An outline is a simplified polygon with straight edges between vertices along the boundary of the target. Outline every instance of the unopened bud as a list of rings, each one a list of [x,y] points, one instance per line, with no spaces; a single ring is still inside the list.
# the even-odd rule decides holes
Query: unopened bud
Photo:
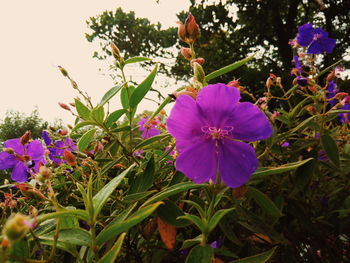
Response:
[[[181,22],[176,22],[179,24],[178,33],[179,38],[183,41],[189,44],[191,44],[195,42],[198,38],[199,34],[199,27],[195,20],[194,16],[191,14],[189,14],[184,24]]]
[[[307,106],[306,109],[307,111],[313,114],[316,114],[316,108],[312,106]]]
[[[64,159],[66,160],[68,164],[72,166],[76,166],[77,164],[75,155],[71,152],[67,150],[64,150],[63,156],[64,154]]]
[[[13,216],[10,217],[7,221],[3,229],[3,234],[8,240],[12,242],[17,241],[21,239],[26,235],[30,228],[30,218],[27,216],[18,213]]]
[[[78,85],[77,84],[74,80],[70,79],[71,84],[74,89],[78,89]]]
[[[68,134],[68,131],[65,129],[61,129],[57,132],[61,135],[64,136]]]
[[[317,91],[317,87],[315,86],[308,86],[308,89],[313,93],[315,93]]]
[[[56,131],[57,129],[57,128],[53,126],[49,126],[49,129],[52,131]]]
[[[63,68],[64,67],[58,66],[59,69],[63,75],[63,76],[67,77],[68,76],[68,72]]]
[[[192,53],[190,48],[187,48],[181,47],[180,51],[184,58],[187,58],[185,59],[190,60],[192,57]]]
[[[66,110],[69,111],[71,110],[69,106],[67,104],[61,103],[60,102],[58,103],[61,108]]]
[[[110,42],[110,47],[112,52],[112,56],[113,55],[115,59],[119,61],[121,58],[120,50],[118,48],[113,42]]]
[[[119,169],[126,168],[126,166],[125,165],[121,163],[119,163],[115,164],[112,168]]]
[[[270,78],[269,77],[266,81],[266,85],[267,89],[270,89],[273,84],[273,80]]]
[[[191,60],[191,64],[193,64],[195,62],[200,63],[198,64],[203,65],[205,61],[204,58],[196,58],[198,59],[193,59]]]
[[[22,145],[24,145],[28,143],[31,138],[31,131],[29,130],[28,129],[22,137],[21,135],[20,141]]]
[[[4,238],[1,243],[1,247],[4,249],[6,249],[9,245],[9,240],[5,238]]]
[[[75,107],[75,103],[74,102],[70,102],[69,105],[72,105],[70,106]]]
[[[45,166],[41,166],[39,169],[39,173],[43,178],[44,179],[49,179],[51,175],[51,170]]]
[[[349,94],[345,92],[340,92],[338,93],[334,96],[334,97],[340,101],[344,99],[343,98],[347,97]]]
[[[333,71],[331,71],[328,75],[326,79],[327,82],[329,82],[335,79],[336,75],[336,73],[334,69]]]
[[[232,87],[239,87],[240,85],[239,80],[235,80],[237,79],[230,81],[227,85],[227,86]]]
[[[166,115],[166,112],[163,108],[160,112],[161,115]]]
[[[202,67],[199,63],[195,62],[193,63],[194,75],[194,76],[197,81],[201,83],[203,83],[205,78],[205,73]]]

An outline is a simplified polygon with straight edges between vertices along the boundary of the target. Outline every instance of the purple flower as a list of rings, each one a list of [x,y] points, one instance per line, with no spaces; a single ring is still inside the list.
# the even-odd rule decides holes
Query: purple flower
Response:
[[[291,144],[287,141],[284,142],[280,144],[282,147],[289,147],[290,145]]]
[[[332,53],[333,50],[335,46],[336,40],[331,38],[328,38],[328,33],[323,30],[320,28],[313,28],[312,24],[308,23],[303,25],[298,28],[298,33],[297,40],[300,46],[308,47],[307,53],[310,54],[320,54],[324,52],[331,53]]]
[[[139,159],[142,159],[143,157],[144,150],[142,149],[139,150],[134,152],[133,155],[134,156]]]
[[[343,113],[339,114],[340,120],[343,123],[350,123],[350,112],[346,113]],[[350,104],[347,104],[343,106],[339,109],[347,110],[350,110]]]
[[[169,117],[167,121],[167,126],[170,133],[176,140],[176,145],[179,155],[176,161],[176,168],[196,183],[201,183],[211,181],[215,182],[217,173],[228,187],[238,187],[245,183],[256,169],[258,165],[258,161],[253,147],[239,140],[244,140],[248,142],[265,139],[271,136],[272,132],[272,128],[266,116],[254,104],[246,102],[239,103],[240,97],[239,90],[234,87],[229,87],[224,84],[216,84],[205,87],[199,92],[196,100],[187,95],[182,95],[178,97]]]
[[[297,84],[302,87],[304,87],[308,85],[308,79],[306,78],[297,76]]]
[[[160,132],[156,127],[159,123],[159,121],[155,120],[153,120],[149,123],[146,124],[146,123],[149,118],[150,117],[148,117],[141,119],[138,123],[139,127],[140,126],[139,130],[143,133],[141,134],[142,138],[146,139],[160,134]]]
[[[12,169],[11,180],[19,182],[25,182],[27,179],[29,174],[34,171],[37,172],[41,161],[44,165],[46,162],[44,156],[45,149],[44,148],[39,140],[35,140],[28,143],[24,145],[21,144],[20,138],[15,139],[11,139],[4,142],[4,148],[6,148],[10,151],[4,152],[0,152],[0,170],[8,169]]]
[[[328,95],[327,93],[327,98],[330,99],[334,97],[339,91],[339,89],[338,89],[336,84],[333,80],[329,82],[327,87]],[[332,107],[337,103],[337,99],[333,99],[329,101],[329,103]]]
[[[215,242],[210,243],[210,246],[215,249],[216,248],[217,249],[221,247],[223,243],[223,239],[219,239],[217,240],[213,241]]]
[[[295,68],[300,72],[302,71],[302,67],[300,61],[299,60],[299,56],[293,56],[294,64],[295,64]]]
[[[50,138],[48,132],[43,130],[42,135],[42,136],[49,151],[50,151],[49,158],[54,162],[59,165],[66,161],[63,158],[63,153],[65,149],[69,150],[70,151],[76,151],[77,149],[76,143],[71,139],[67,137],[63,140],[58,140],[53,143],[52,139]]]

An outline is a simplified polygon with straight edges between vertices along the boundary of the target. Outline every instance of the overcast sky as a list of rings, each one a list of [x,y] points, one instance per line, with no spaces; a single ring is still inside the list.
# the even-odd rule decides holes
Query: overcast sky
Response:
[[[42,118],[51,122],[56,118],[60,118],[70,124],[73,120],[69,112],[62,110],[58,107],[58,102],[68,103],[77,95],[71,88],[68,82],[57,69],[58,64],[66,68],[82,89],[89,93],[96,103],[106,91],[114,85],[111,78],[101,73],[98,68],[104,68],[107,64],[92,58],[93,51],[98,50],[97,44],[91,44],[85,39],[84,34],[89,31],[85,21],[91,17],[100,14],[106,10],[114,10],[120,6],[125,11],[135,11],[137,17],[147,17],[154,23],[160,21],[165,27],[176,26],[176,13],[189,7],[189,0],[161,0],[158,5],[155,0],[64,0],[57,1],[48,0],[12,0],[0,2],[0,24],[2,39],[0,43],[0,92],[1,96],[0,111],[0,120],[4,117],[6,110],[11,109],[20,111],[29,114],[37,106]]]

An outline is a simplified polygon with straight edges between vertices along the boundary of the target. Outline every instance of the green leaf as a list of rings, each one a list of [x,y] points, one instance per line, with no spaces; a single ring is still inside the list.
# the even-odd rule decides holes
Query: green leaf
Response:
[[[152,59],[146,57],[142,57],[138,56],[139,57],[133,57],[128,59],[124,62],[126,66],[126,64],[129,64],[134,63],[147,61],[151,61]]]
[[[119,185],[126,175],[128,175],[130,171],[134,168],[135,164],[134,164],[129,167],[129,168],[125,170],[120,174],[116,177],[114,178],[99,191],[93,198],[92,203],[93,201],[94,213],[94,219],[96,219],[98,215],[110,196],[118,185]]]
[[[91,243],[91,236],[89,232],[80,228],[70,228],[66,229],[60,229],[59,235],[58,237],[58,241],[76,245],[83,246],[89,246]],[[39,236],[40,239],[53,241],[54,239],[55,231],[52,231],[52,232]]]
[[[17,241],[11,246],[10,251],[10,256],[20,257],[24,259],[26,259],[30,258],[30,253],[28,241],[24,239]],[[9,262],[22,262],[24,261],[19,261],[12,259],[14,260],[9,260],[5,262],[11,263]],[[1,256],[1,252],[4,252],[5,254],[5,249],[1,249],[0,256]],[[1,261],[1,258],[0,259]]]
[[[79,257],[78,251],[76,250],[76,246],[73,245],[69,243],[65,242],[58,241],[56,244],[57,248],[58,248],[69,253],[75,257]],[[41,245],[54,246],[54,242],[51,240],[40,240]]]
[[[212,247],[208,245],[203,246],[199,245],[198,245],[191,250],[186,259],[185,263],[212,263],[212,260],[214,256],[214,252]]]
[[[124,84],[117,86],[113,87],[105,93],[101,100],[99,104],[100,107],[101,105],[101,107],[106,103],[120,91],[125,84]]]
[[[186,191],[190,189],[195,189],[200,188],[205,186],[205,184],[195,184],[191,182],[183,182],[169,187],[156,194],[143,203],[142,207],[152,203],[155,202],[162,200],[168,197],[176,194],[182,192]]]
[[[146,191],[153,185],[155,169],[155,164],[154,157],[152,154],[152,156],[148,162],[144,172],[138,175],[132,183],[130,187],[129,194],[138,193]]]
[[[39,223],[49,219],[56,218],[63,218],[69,216],[73,216],[86,221],[89,221],[88,215],[86,211],[79,209],[73,210],[63,209],[61,210],[53,213],[45,214],[38,216],[37,220],[38,222]]]
[[[303,129],[303,127],[304,129],[306,125],[315,118],[316,118],[317,115],[314,115],[310,117],[300,123],[294,128],[289,131],[290,134],[291,132],[291,134]]]
[[[79,140],[77,144],[78,150],[81,152],[83,152],[89,145],[94,138],[94,135],[96,131],[96,129],[91,129],[84,133],[82,137]]]
[[[206,213],[202,207],[200,206],[201,205],[193,201],[189,200],[184,200],[182,201],[191,205],[196,208],[196,209],[202,218],[205,218],[206,217]]]
[[[339,153],[337,145],[335,141],[332,137],[327,134],[325,134],[320,137],[322,146],[326,153],[328,158],[329,158],[338,168],[340,164]]]
[[[162,134],[155,136],[154,136],[143,141],[137,145],[136,144],[135,149],[143,149],[147,146],[156,142],[158,142],[163,139],[170,137],[171,137],[170,135],[166,133],[167,134]]]
[[[188,220],[181,220],[177,219],[178,217],[183,216],[185,215],[181,209],[175,204],[172,201],[168,200],[163,200],[164,204],[159,206],[157,210],[157,213],[160,218],[165,222],[170,225],[172,225],[176,227],[183,227],[189,225],[189,224]]]
[[[170,103],[173,99],[172,97],[168,96],[159,106],[152,114],[147,122],[148,122],[154,119],[165,106]]]
[[[127,87],[124,87],[121,92],[120,96],[121,102],[122,105],[125,110],[129,109],[129,97],[127,96],[131,96],[131,95],[135,89],[135,87],[131,86]]]
[[[130,108],[135,108],[140,102],[144,97],[150,89],[155,78],[157,71],[158,67],[158,63],[152,71],[141,84],[140,83],[136,89],[135,89],[130,98],[130,102],[129,104]]]
[[[158,202],[151,205],[144,207],[140,209],[134,213],[129,217],[123,221],[122,222],[118,222],[103,229],[99,234],[96,239],[96,243],[97,245],[101,245],[105,242],[116,236],[122,232],[126,231],[133,226],[138,224],[146,218],[150,216],[157,208],[160,205],[164,203],[162,202]]]
[[[114,122],[116,122],[124,113],[128,112],[124,109],[120,109],[118,110],[117,110],[109,114],[105,121],[105,124],[108,129]]]
[[[85,121],[78,123],[72,130],[71,132],[73,132],[77,130],[82,127],[90,125],[92,125],[96,126],[96,123],[92,121]]]
[[[122,247],[123,242],[126,235],[126,233],[122,233],[117,240],[113,246],[98,262],[99,263],[111,263],[115,262],[120,251]]]
[[[313,160],[297,168],[296,172],[295,173],[295,181],[293,189],[290,195],[292,196],[303,190],[305,187],[311,180],[314,173],[316,162],[317,164],[316,160]]]
[[[255,173],[253,173],[253,177],[252,178],[256,177],[261,176],[271,175],[278,174],[294,170],[299,167],[312,160],[314,159],[312,158],[308,158],[308,159],[296,162],[285,164],[278,167],[264,167],[257,169]]]
[[[157,191],[155,190],[151,190],[153,191],[141,192],[132,194],[125,196],[124,201],[130,203],[128,202],[133,202],[138,201],[145,198],[150,195],[154,193],[155,192]]]
[[[248,187],[248,195],[256,201],[256,202],[265,213],[274,218],[278,218],[283,215],[282,213],[277,207],[271,199],[269,198],[263,193],[257,189],[252,187]]]
[[[93,119],[96,123],[101,124],[103,123],[104,117],[104,110],[103,106],[98,106],[92,110],[90,114],[91,119]]]
[[[236,62],[224,67],[209,74],[205,77],[205,79],[207,82],[212,79],[227,73],[233,70],[242,66],[255,57],[255,54],[251,56]]]
[[[252,256],[244,258],[237,260],[229,262],[231,263],[264,263],[268,261],[271,258],[275,251],[277,247],[275,247],[270,250],[266,252]]]
[[[180,249],[181,250],[186,249],[190,247],[198,244],[201,243],[202,239],[203,239],[202,234],[201,234],[196,237],[192,239],[188,239],[184,241]]]
[[[75,100],[75,107],[79,116],[84,120],[89,120],[90,118],[90,112],[91,112],[89,108],[84,105],[80,100],[76,99]]]
[[[214,230],[217,225],[224,216],[231,211],[235,209],[233,208],[228,209],[218,210],[213,216],[210,220],[208,224],[208,233],[209,233],[213,230]]]
[[[196,225],[201,231],[202,233],[207,232],[207,226],[201,219],[201,218],[195,215],[187,214],[183,215],[185,216],[180,216],[176,218],[179,220],[184,219],[189,221]]]

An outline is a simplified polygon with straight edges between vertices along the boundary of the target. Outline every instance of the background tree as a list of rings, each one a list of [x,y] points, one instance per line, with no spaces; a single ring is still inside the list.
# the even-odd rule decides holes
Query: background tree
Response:
[[[266,1],[246,0],[228,0],[217,3],[207,0],[197,1],[191,0],[191,5],[189,9],[178,14],[179,20],[184,21],[189,11],[193,14],[201,28],[201,35],[197,45],[198,55],[206,59],[204,68],[207,73],[245,57],[250,53],[262,50],[262,55],[248,65],[222,77],[216,81],[227,82],[235,78],[240,78],[245,85],[255,92],[261,92],[269,71],[283,77],[286,82],[292,63],[292,50],[288,44],[289,40],[295,38],[298,26],[305,23],[310,22],[325,29],[331,37],[337,39],[337,45],[332,55],[325,55],[325,65],[329,65],[333,62],[341,59],[349,45],[350,4],[349,0],[270,0]],[[162,29],[160,24],[155,25],[145,18],[135,18],[134,12],[124,13],[120,8],[113,12],[105,12],[100,15],[93,17],[87,22],[93,33],[85,35],[90,42],[96,39],[101,41],[102,52],[96,52],[93,56],[103,59],[111,53],[105,48],[110,40],[116,43],[126,56],[164,56],[169,58],[174,47],[178,48],[185,45],[177,40],[176,28]],[[188,76],[189,68],[188,62],[178,53],[176,61],[166,73],[179,79]],[[146,37],[150,41],[145,41]]]

